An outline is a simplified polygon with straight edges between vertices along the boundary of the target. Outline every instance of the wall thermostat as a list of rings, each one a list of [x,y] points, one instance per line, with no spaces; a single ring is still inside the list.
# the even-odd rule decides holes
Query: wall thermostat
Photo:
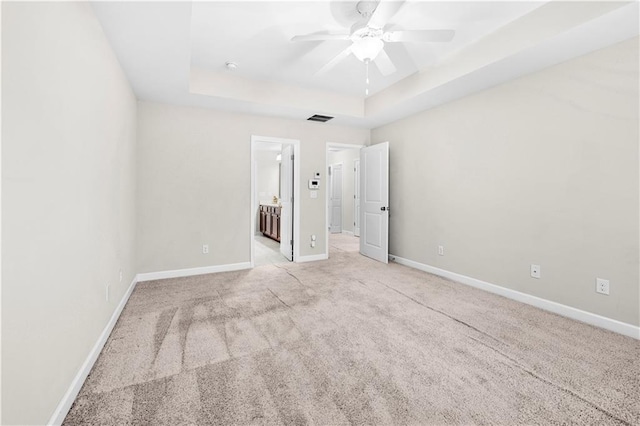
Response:
[[[308,183],[308,185],[309,189],[319,189],[319,180],[317,179],[310,179]]]

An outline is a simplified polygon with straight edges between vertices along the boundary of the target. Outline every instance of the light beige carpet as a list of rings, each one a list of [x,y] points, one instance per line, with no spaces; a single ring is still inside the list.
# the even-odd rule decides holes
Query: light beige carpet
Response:
[[[147,425],[342,424],[640,424],[640,342],[525,305],[396,264],[383,265],[352,252],[334,249],[329,260],[303,264],[266,265],[252,270],[142,283],[135,290],[97,362],[66,419],[64,424]]]
[[[351,235],[340,233],[335,234],[330,234],[329,244],[330,250],[330,255],[334,252],[358,252],[360,243],[359,238],[355,237]]]

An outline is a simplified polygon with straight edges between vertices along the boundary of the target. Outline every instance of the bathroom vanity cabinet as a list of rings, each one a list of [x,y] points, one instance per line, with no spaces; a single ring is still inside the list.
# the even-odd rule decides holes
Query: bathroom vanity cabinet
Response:
[[[260,232],[265,236],[280,242],[280,225],[281,207],[277,205],[261,204],[260,207]]]

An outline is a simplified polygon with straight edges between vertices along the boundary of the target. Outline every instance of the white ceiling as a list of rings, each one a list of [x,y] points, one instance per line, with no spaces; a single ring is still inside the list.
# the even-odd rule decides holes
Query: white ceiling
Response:
[[[340,52],[350,45],[352,41],[290,42],[293,36],[324,31],[349,34],[349,29],[358,19],[355,1],[263,2],[197,2],[193,4],[191,16],[191,64],[201,68],[222,72],[226,61],[234,61],[240,66],[234,73],[247,78],[285,83],[365,97],[365,65],[352,54],[330,71],[321,75],[314,74]],[[399,70],[385,78],[374,65],[370,67],[370,94],[374,93],[428,66],[436,64],[440,59],[537,7],[544,2],[413,2],[406,2],[388,24],[389,29],[456,29],[454,40],[447,43],[386,43],[385,50]]]
[[[332,122],[372,128],[419,110],[439,104],[634,36],[638,35],[638,3],[550,2],[462,2],[406,1],[386,29],[455,29],[457,34],[450,43],[387,43],[385,49],[399,71],[385,78],[372,66],[370,70],[370,97],[364,97],[365,66],[352,55],[326,74],[315,75],[316,71],[348,45],[350,41],[290,42],[294,35],[326,31],[345,33],[358,18],[355,1],[294,1],[274,2],[216,1],[209,2],[93,2],[93,7],[138,97],[147,100],[301,119],[317,113],[337,116]],[[225,61],[236,61],[238,69],[232,72],[225,69]]]

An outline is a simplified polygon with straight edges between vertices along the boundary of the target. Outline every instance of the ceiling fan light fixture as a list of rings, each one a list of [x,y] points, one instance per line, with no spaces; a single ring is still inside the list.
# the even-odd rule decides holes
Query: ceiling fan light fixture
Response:
[[[384,47],[384,43],[381,39],[372,37],[363,37],[353,42],[352,51],[357,58],[362,62],[371,61],[377,56]]]

